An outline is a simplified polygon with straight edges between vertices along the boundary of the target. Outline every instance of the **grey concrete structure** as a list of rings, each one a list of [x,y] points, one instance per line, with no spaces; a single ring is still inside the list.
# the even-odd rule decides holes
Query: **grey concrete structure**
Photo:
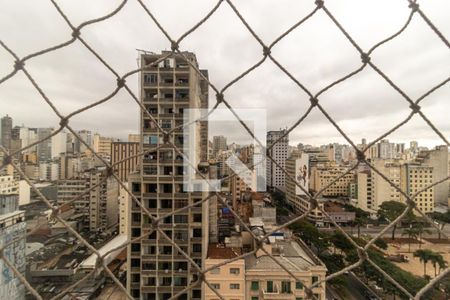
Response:
[[[150,113],[164,130],[169,130],[183,124],[183,117],[186,109],[207,108],[208,85],[190,64],[199,67],[194,53],[183,52],[183,56],[178,54],[165,59],[156,66],[148,66],[140,75],[141,102],[148,110],[140,112],[141,124],[140,143],[145,154],[139,161],[140,169],[138,175],[129,177],[132,192],[150,212],[154,217],[160,217],[198,201],[207,196],[202,192],[184,192],[183,187],[183,158],[168,144],[165,137],[147,114]],[[128,239],[133,239],[147,233],[147,237],[128,245],[127,288],[135,299],[167,299],[180,292],[197,279],[197,271],[185,256],[170,244],[161,232],[152,231],[152,220],[135,202],[130,202]],[[162,219],[158,225],[197,265],[203,265],[208,245],[208,204],[204,203]],[[195,142],[199,161],[206,162],[208,145],[207,136],[207,123],[201,122],[195,129],[199,134]],[[183,129],[179,128],[170,133],[168,137],[179,149],[183,149],[184,142]],[[141,65],[151,64],[169,53],[164,51],[160,54],[147,53],[140,56]],[[182,300],[203,298],[201,287],[195,287],[177,298]],[[207,77],[207,71],[201,71],[203,75]]]

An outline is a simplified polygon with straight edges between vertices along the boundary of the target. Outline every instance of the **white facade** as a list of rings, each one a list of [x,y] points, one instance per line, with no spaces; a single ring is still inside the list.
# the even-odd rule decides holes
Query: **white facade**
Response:
[[[276,162],[275,164],[271,159],[267,158],[267,165],[266,163],[267,171],[267,185],[270,187],[277,188],[281,190],[285,190],[285,175],[282,170],[285,166],[286,159],[288,158],[288,134],[279,141],[270,149],[269,149],[267,154]],[[286,133],[286,130],[282,130],[278,131],[269,131],[267,134],[267,148],[271,147],[272,145]],[[276,164],[280,166],[279,168]]]
[[[129,201],[129,197],[130,197],[128,193],[124,188],[120,186],[119,189],[119,234],[128,236],[128,229],[127,231],[128,225]],[[128,185],[127,183],[124,184]]]
[[[51,144],[51,154],[52,158],[55,158],[60,157],[61,153],[66,153],[67,133],[63,131],[59,132],[59,133],[52,137]]]

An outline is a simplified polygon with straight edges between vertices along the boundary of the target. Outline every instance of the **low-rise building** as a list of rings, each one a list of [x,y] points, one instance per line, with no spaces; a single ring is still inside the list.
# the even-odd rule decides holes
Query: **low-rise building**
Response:
[[[325,266],[314,254],[303,241],[293,236],[291,231],[287,229],[276,230],[276,225],[267,224],[259,218],[250,218],[249,225],[254,235],[261,237],[268,233],[273,232],[262,246],[264,250],[260,249],[255,252],[251,252],[256,246],[252,237],[248,232],[237,231],[225,239],[225,244],[210,244],[204,267],[210,271],[205,273],[205,279],[211,284],[210,288],[203,282],[205,300],[219,299],[217,293],[227,300],[235,300],[277,299],[290,300],[306,299],[305,288],[325,278],[327,270]],[[326,283],[324,282],[311,289],[316,298],[325,300]]]
[[[259,250],[256,256],[250,256],[246,258],[246,299],[282,299],[289,300],[306,299],[305,286],[309,286],[316,282],[324,279],[326,275],[327,270],[323,263],[313,254],[301,240],[287,239],[276,239],[272,242],[264,246],[268,252],[274,256],[274,260],[273,258]],[[316,299],[325,299],[325,281],[317,287],[313,288],[313,293]],[[298,281],[292,277],[285,269],[287,269],[300,280]]]
[[[220,294],[225,300],[245,300],[245,260],[241,258],[211,270],[205,274],[205,278],[211,285],[214,288],[215,292],[203,282],[205,293],[204,300],[211,300],[218,299],[216,292]],[[208,250],[207,257],[205,261],[205,268],[207,269],[231,259],[238,257],[242,251],[238,248],[229,248],[219,244],[210,244]]]

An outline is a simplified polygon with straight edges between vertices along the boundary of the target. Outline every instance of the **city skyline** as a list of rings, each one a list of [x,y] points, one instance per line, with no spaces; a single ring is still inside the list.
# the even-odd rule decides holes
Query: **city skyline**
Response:
[[[224,130],[222,125],[220,126],[221,122],[211,122],[209,125],[211,130],[209,130],[208,135],[209,141],[212,142],[215,136],[224,136],[227,140],[227,145],[235,144],[239,146],[245,146],[250,145],[249,140],[250,136],[246,130],[238,123],[227,122],[227,126],[237,127],[242,131],[238,138],[236,135],[229,135],[229,130]],[[428,142],[421,139],[393,139],[389,136],[383,139],[398,144],[404,144],[408,149],[410,142],[418,142],[419,147],[425,147],[430,149],[446,144],[438,139]],[[300,144],[316,147],[324,146],[332,144],[350,145],[344,138],[340,137],[334,140],[330,140],[322,142],[316,143],[309,142],[309,140],[291,141],[291,135],[290,133],[289,146],[292,147],[296,147]],[[98,134],[103,137],[107,137],[124,142],[128,141],[129,134],[138,134],[139,128],[135,131],[129,132],[121,136],[113,135],[111,136],[105,135],[103,131],[89,128],[74,128],[76,132],[87,130],[93,134]],[[56,128],[58,127],[46,126],[27,126],[29,125],[24,123],[17,125],[15,117],[8,113],[0,117],[1,118],[7,116],[11,117],[13,121],[13,127],[23,127],[32,129],[43,128]],[[371,143],[373,140],[363,136],[360,140],[353,140],[355,145],[360,144],[363,139],[367,140],[367,144]],[[273,130],[281,130],[287,128],[279,128]],[[67,129],[64,129],[65,133],[70,133]],[[212,134],[211,131],[215,131]]]
[[[273,48],[272,53],[297,79],[314,92],[360,66],[359,54],[339,31],[331,30],[333,25],[320,13],[294,31]],[[372,70],[366,69],[339,87],[333,88],[320,96],[323,105],[354,142],[364,137],[373,140],[405,118],[410,111],[408,103]],[[68,47],[40,57],[27,64],[30,73],[62,112],[66,114],[104,97],[115,87],[115,77],[99,63],[91,63],[94,57],[77,42]],[[410,27],[394,41],[375,50],[371,58],[414,100],[447,77],[445,65],[450,61],[444,46],[420,20],[414,17]],[[211,82],[221,88],[261,58],[261,49],[228,7],[224,5],[218,9],[217,14],[197,30],[202,34],[193,34],[182,41],[180,47],[196,53],[210,71]],[[225,96],[232,106],[238,108],[266,108],[268,112],[268,130],[277,130],[293,124],[308,107],[310,98],[271,62],[267,61],[226,91]],[[136,68],[137,49],[169,49],[169,43],[136,4],[130,3],[113,21],[86,28],[82,36],[121,74]],[[0,28],[8,29],[11,24],[22,21],[23,29],[19,34],[13,30],[0,30],[5,43],[22,56],[68,39],[70,32],[52,6],[31,3],[24,6],[5,4],[5,17],[0,20]],[[347,1],[338,3],[326,3],[342,22],[351,13],[354,23],[346,21],[343,25],[364,49],[369,49],[372,45],[397,31],[406,20],[409,12],[406,2],[378,1],[372,7],[370,3],[356,4]],[[108,136],[116,134],[121,138],[138,129],[138,105],[128,105],[134,102],[125,92],[121,91],[112,100],[76,116],[70,120],[70,125],[79,128],[93,128]],[[42,119],[48,120],[44,126],[58,127],[59,121],[26,79],[21,74],[0,88],[0,111],[7,111],[17,119],[18,124],[27,123],[31,126],[39,126]],[[299,15],[305,15],[314,8],[314,2],[286,1],[283,5],[272,7],[269,2],[258,2],[258,12],[253,12],[254,3],[235,4],[265,42],[269,43],[299,20]],[[171,22],[173,8],[182,3],[176,1],[169,3],[155,1],[151,5],[172,36],[178,37],[212,8],[213,3],[203,1],[191,6],[177,18],[176,25]],[[291,135],[291,141],[318,144],[329,141],[342,142],[342,138],[319,111],[314,109],[311,114]],[[389,138],[393,140],[416,140],[427,146],[442,144],[437,135],[416,115],[411,121]],[[450,130],[442,111],[449,108],[445,101],[441,101],[450,88],[447,84],[421,102],[422,110],[446,136]],[[78,9],[79,4],[61,3],[62,7],[76,23],[105,14],[114,9],[118,2],[105,1],[92,7],[88,14]],[[450,29],[445,13],[445,1],[421,2],[421,6],[445,34]],[[0,54],[0,68],[6,71],[12,69],[13,59],[3,50]],[[270,11],[273,22],[257,22],[256,14]],[[136,76],[128,77],[127,82],[136,94],[138,89]],[[33,36],[38,30],[53,33],[36,41]],[[101,112],[107,112],[113,122],[95,118]],[[62,26],[51,26],[42,16],[50,16]],[[219,24],[222,18],[236,19],[225,28]],[[210,88],[210,105],[215,98]],[[324,50],[339,47],[339,52]],[[239,50],[233,49],[235,44],[240,44]],[[284,5],[291,7],[287,13]]]
[[[0,299],[42,299],[219,300],[245,300],[450,299],[450,124],[448,120],[450,85],[450,43],[449,0],[421,1],[294,0],[138,1],[121,0],[4,2],[0,16],[0,109]]]

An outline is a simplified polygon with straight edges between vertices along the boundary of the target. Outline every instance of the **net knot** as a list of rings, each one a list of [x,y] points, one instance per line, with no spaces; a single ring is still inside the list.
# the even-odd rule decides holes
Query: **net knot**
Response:
[[[14,67],[14,68],[16,71],[21,70],[22,70],[25,64],[22,60],[17,60],[16,62],[15,60]]]
[[[324,1],[322,0],[316,0],[315,3],[318,8],[322,8],[324,5]]]
[[[410,2],[409,7],[410,8],[411,8],[413,12],[416,12],[419,8],[419,4],[415,2]]]
[[[79,37],[81,33],[79,28],[75,28],[72,33],[72,37],[74,38],[78,38]]]
[[[370,54],[364,53],[361,54],[361,59],[364,64],[365,64],[369,63],[371,59],[369,55]]]
[[[411,104],[410,107],[412,109],[413,113],[417,113],[419,112],[421,107],[417,104],[413,103],[415,104]]]
[[[174,52],[179,50],[179,46],[178,42],[174,41],[171,41],[171,50]]]
[[[120,88],[124,87],[126,81],[124,80],[126,79],[120,78],[117,79],[117,84],[118,88]]]

